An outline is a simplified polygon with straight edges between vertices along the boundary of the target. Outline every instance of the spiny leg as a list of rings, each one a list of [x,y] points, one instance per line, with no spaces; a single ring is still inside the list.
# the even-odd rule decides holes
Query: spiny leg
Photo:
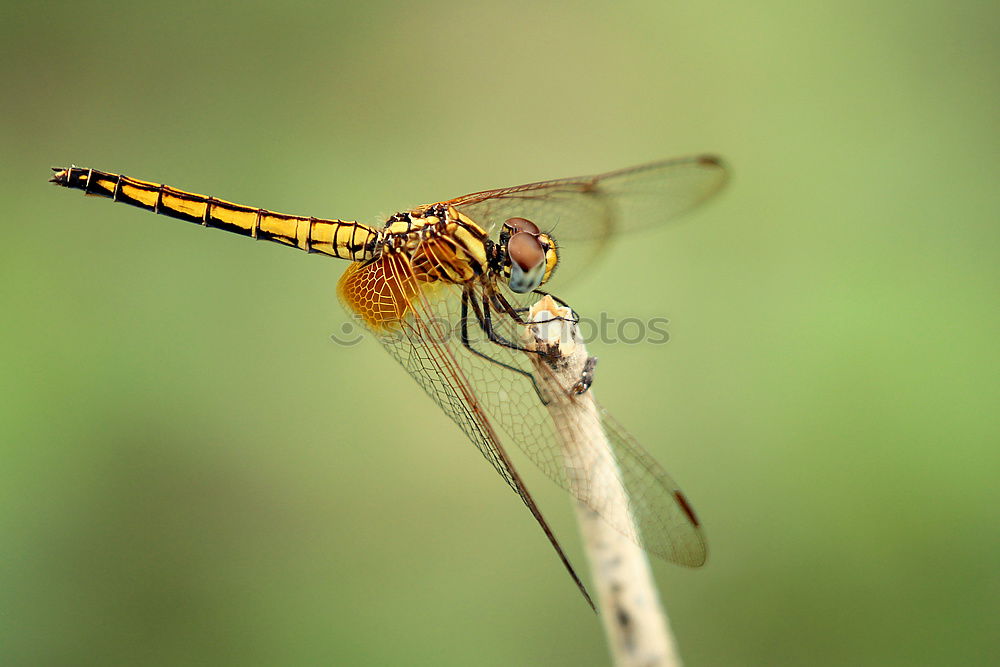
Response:
[[[494,303],[494,307],[498,310],[504,311],[511,316],[514,320],[523,325],[548,323],[559,320],[567,321],[571,323],[578,323],[579,319],[570,319],[558,317],[554,317],[547,319],[528,322],[523,319],[520,314],[531,310],[527,307],[520,307],[516,308],[501,294],[495,291],[491,291],[490,298]],[[548,293],[537,290],[533,292],[544,296],[549,296],[558,303],[564,307],[575,313],[570,306],[560,299],[556,297],[552,297]]]
[[[580,378],[570,389],[573,394],[580,395],[588,391],[594,381],[594,372],[597,362],[597,357],[588,357],[581,371]],[[491,293],[490,298],[498,309],[504,309],[514,318],[522,324],[527,325],[517,313],[528,311],[528,307],[516,309],[501,295],[495,291]],[[546,292],[534,289],[533,293],[548,296],[567,309],[575,315],[575,311],[564,301]],[[531,324],[543,323],[561,320],[575,324],[579,323],[579,316],[574,319],[555,317],[544,320],[537,320]],[[486,297],[484,293],[484,307],[486,307]]]
[[[549,401],[542,393],[534,375],[529,372],[498,360],[473,347],[468,332],[468,309],[470,302],[477,317],[477,322],[482,330],[490,337],[490,332],[486,327],[476,301],[472,299],[467,290],[463,290],[461,308],[461,341],[464,347],[474,354],[501,367],[520,374],[528,378],[541,402],[547,405]],[[523,349],[507,345],[513,349]],[[524,351],[534,351],[525,349]]]
[[[532,374],[524,370],[498,360],[473,347],[469,337],[468,326],[468,307],[471,299],[467,291],[463,291],[461,307],[461,342],[469,351],[480,357],[500,366],[528,377],[534,384],[534,378]],[[476,314],[479,325],[489,337],[489,332],[484,328],[474,301],[473,302],[473,310],[477,311]]]
[[[471,302],[480,326],[489,339],[496,344],[523,352],[529,352],[541,354],[543,353],[539,350],[530,349],[512,342],[508,340],[498,333],[493,326],[492,315],[491,316],[492,308],[489,302],[489,298],[484,291],[481,311],[475,300]],[[515,315],[511,315],[514,316],[519,324],[527,326],[529,323],[523,321]]]

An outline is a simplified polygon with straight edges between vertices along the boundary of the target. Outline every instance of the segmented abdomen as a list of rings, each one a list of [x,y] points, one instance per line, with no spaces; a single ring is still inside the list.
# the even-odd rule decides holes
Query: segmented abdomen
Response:
[[[125,176],[86,168],[72,167],[68,169],[56,169],[51,181],[62,186],[81,190],[88,194],[101,196],[157,213],[254,238],[271,241],[299,248],[306,251],[356,261],[370,260],[376,255],[379,233],[374,229],[358,222],[287,215],[264,209],[250,207]]]

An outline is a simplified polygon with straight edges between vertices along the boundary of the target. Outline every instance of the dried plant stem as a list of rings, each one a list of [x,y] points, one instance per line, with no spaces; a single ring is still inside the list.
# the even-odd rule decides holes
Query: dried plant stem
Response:
[[[547,406],[561,436],[567,466],[567,477],[571,486],[583,477],[591,487],[604,491],[604,512],[619,513],[607,521],[582,502],[576,501],[576,512],[596,591],[597,606],[603,622],[614,664],[618,667],[674,667],[682,664],[643,549],[631,539],[610,525],[634,526],[615,459],[601,424],[599,409],[590,391],[577,394],[571,388],[584,376],[588,358],[586,349],[579,337],[571,310],[556,303],[549,297],[543,297],[531,310],[528,321],[541,323],[528,327],[527,342],[536,349],[545,351],[545,355],[533,355],[540,372],[536,373],[544,385],[540,390],[552,397]],[[586,469],[585,476],[577,472],[582,462]]]

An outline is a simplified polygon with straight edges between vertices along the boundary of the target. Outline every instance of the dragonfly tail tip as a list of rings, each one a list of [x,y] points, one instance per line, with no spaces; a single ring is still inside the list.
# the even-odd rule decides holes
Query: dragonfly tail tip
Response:
[[[67,181],[67,171],[65,168],[57,167],[51,167],[52,171],[55,172],[49,180],[49,182],[54,183],[60,185],[65,185]]]

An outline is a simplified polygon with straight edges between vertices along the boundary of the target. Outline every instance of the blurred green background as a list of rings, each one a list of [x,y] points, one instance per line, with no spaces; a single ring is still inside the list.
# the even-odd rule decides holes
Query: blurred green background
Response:
[[[657,573],[687,665],[994,665],[1000,646],[1000,532],[999,528],[1000,266],[998,4],[983,2],[643,3],[169,3],[5,3],[0,11],[0,204],[3,210],[0,451],[0,663],[6,665],[599,665],[607,662],[602,632],[523,507],[452,424],[374,342],[339,348],[328,339],[348,318],[334,298],[339,263],[173,221],[47,185],[48,167],[73,162],[282,211],[372,221],[407,206],[485,188],[611,169],[663,157],[716,150],[734,167],[726,195],[680,224],[621,240],[594,274],[561,294],[583,312],[671,318],[668,346],[591,345],[601,359],[595,392],[681,482],[704,520],[712,551],[706,569],[691,571],[659,563]],[[568,499],[543,483],[539,499],[582,566]]]

